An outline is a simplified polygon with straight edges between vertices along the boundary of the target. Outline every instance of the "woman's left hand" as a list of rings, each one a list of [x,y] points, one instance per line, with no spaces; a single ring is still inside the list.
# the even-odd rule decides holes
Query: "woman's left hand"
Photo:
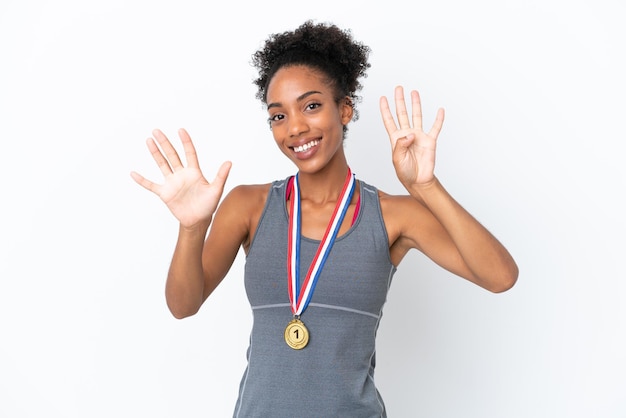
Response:
[[[421,187],[430,184],[435,178],[434,172],[437,138],[443,125],[444,111],[441,107],[437,113],[435,122],[428,133],[423,131],[421,105],[419,93],[415,90],[411,91],[411,99],[412,111],[410,120],[406,107],[403,88],[398,85],[395,89],[395,104],[398,123],[394,120],[386,96],[380,98],[380,110],[386,130],[389,136],[392,148],[392,159],[397,176],[405,187]]]

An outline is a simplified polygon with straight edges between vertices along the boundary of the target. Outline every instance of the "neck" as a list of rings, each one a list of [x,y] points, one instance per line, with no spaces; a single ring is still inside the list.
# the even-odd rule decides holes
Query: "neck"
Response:
[[[335,168],[326,167],[321,171],[314,173],[299,172],[298,177],[301,200],[307,200],[315,204],[324,204],[330,202],[336,202],[341,192],[347,176],[349,167],[346,163]]]

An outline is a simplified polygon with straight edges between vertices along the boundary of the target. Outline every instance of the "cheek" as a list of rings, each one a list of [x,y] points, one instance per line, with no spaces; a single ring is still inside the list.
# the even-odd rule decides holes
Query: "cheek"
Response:
[[[271,134],[274,141],[278,144],[282,141],[285,136],[284,133],[284,129],[283,129],[279,127],[273,127],[271,130]]]
[[[270,131],[272,132],[272,137],[276,145],[280,149],[283,154],[287,155],[287,151],[284,147],[284,140],[285,136],[282,131],[283,130],[279,129],[274,128]]]
[[[342,133],[343,129],[344,123],[348,123],[346,122],[344,117],[343,119],[339,113],[338,113],[333,116],[333,117],[328,119],[326,128],[330,131]]]

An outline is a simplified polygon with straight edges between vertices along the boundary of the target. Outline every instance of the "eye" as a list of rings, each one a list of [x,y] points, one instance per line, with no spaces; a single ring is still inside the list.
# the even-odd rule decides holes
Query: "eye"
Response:
[[[314,110],[320,107],[321,105],[322,104],[317,102],[313,102],[308,104],[307,103],[306,109],[309,110]]]
[[[271,115],[268,119],[268,123],[271,125],[284,119],[284,115],[282,114],[276,113],[278,114]]]

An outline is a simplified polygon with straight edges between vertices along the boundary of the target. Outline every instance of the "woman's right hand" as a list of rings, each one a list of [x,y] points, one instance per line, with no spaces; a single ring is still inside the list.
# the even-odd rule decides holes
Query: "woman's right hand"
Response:
[[[131,171],[131,177],[141,186],[159,196],[180,223],[182,227],[190,229],[203,224],[208,225],[220,201],[231,166],[231,162],[227,161],[222,164],[213,182],[209,183],[205,178],[200,169],[195,148],[189,135],[184,129],[180,129],[178,133],[182,143],[187,163],[186,168],[182,163],[178,154],[166,136],[159,130],[153,130],[153,138],[148,138],[147,145],[149,150],[164,176],[164,184],[157,184],[147,179],[138,173]]]

